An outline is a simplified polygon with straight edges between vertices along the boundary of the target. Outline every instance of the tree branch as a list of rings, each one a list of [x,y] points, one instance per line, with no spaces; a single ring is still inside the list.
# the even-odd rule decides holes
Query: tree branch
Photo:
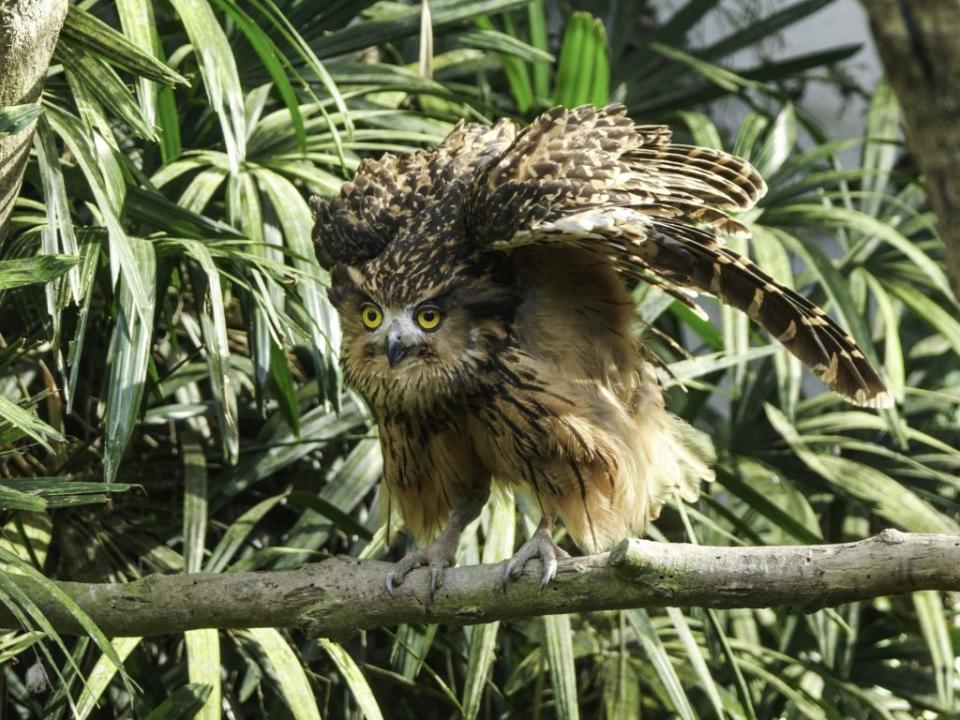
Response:
[[[0,6],[0,107],[32,103],[39,99],[44,78],[67,10],[67,0],[4,0]],[[2,239],[7,219],[19,192],[23,173],[28,158],[34,127],[34,123],[12,135],[0,135],[0,239]]]
[[[346,637],[359,630],[407,622],[465,624],[526,618],[546,614],[657,606],[746,607],[793,606],[807,612],[847,602],[920,590],[960,591],[960,536],[911,534],[887,530],[874,537],[855,543],[814,546],[714,547],[626,540],[611,552],[561,561],[555,581],[538,593],[539,565],[533,562],[519,582],[511,585],[505,596],[499,591],[501,565],[483,565],[449,569],[433,603],[428,597],[426,569],[414,571],[390,598],[383,588],[388,563],[339,557],[287,572],[157,575],[128,583],[99,584],[57,582],[109,636],[165,635],[198,628],[299,627],[312,636]],[[12,575],[61,633],[80,634],[83,628],[34,580]],[[16,626],[11,614],[0,610],[0,626]]]
[[[960,161],[960,42],[960,4],[941,0],[861,0],[870,18],[871,30],[891,84],[900,101],[906,126],[906,140],[924,177],[931,206],[938,218],[938,230],[945,244],[946,265],[956,297],[960,299]]]

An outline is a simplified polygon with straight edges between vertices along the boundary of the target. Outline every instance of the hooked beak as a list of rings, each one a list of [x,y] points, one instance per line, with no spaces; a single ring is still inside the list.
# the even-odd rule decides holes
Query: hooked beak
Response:
[[[386,348],[386,356],[390,367],[394,367],[409,354],[411,347],[404,342],[401,336],[401,330],[395,320],[388,329]]]

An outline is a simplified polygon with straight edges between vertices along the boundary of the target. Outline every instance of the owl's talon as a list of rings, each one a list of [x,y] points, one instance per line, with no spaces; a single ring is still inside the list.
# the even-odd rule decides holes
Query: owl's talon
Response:
[[[537,557],[541,560],[543,567],[539,589],[543,590],[556,575],[558,559],[565,559],[571,557],[568,553],[553,542],[548,526],[541,525],[530,539],[522,545],[515,555],[506,562],[501,581],[501,590],[505,593],[510,582],[520,578],[527,563]]]
[[[435,563],[430,565],[430,598],[432,603],[434,601],[437,590],[443,587],[444,580],[443,575],[445,568],[449,566],[448,564],[437,564]]]
[[[410,551],[388,571],[385,582],[386,591],[392,597],[397,586],[401,585],[408,574],[415,569],[425,566],[429,566],[429,591],[432,602],[437,590],[443,586],[443,573],[444,569],[453,565],[455,561],[456,538],[450,539],[442,536],[423,549]]]
[[[557,571],[557,562],[556,558],[550,558],[542,561],[544,566],[540,584],[539,589],[541,592],[555,576]]]

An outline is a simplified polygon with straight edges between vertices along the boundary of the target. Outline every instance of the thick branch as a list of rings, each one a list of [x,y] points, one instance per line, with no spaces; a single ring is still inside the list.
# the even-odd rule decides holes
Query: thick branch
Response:
[[[906,126],[906,138],[925,180],[931,205],[938,218],[939,231],[945,243],[947,268],[955,294],[960,299],[960,41],[960,4],[941,0],[862,0],[869,16],[872,32],[892,86],[900,100]]]
[[[556,579],[542,592],[538,592],[539,568],[535,562],[505,596],[499,590],[501,565],[484,565],[450,569],[433,603],[428,596],[426,570],[414,571],[391,598],[384,590],[387,563],[336,558],[288,572],[207,574],[151,576],[128,584],[58,583],[107,634],[132,636],[176,633],[195,628],[299,627],[314,636],[347,636],[358,630],[406,622],[468,624],[557,613],[656,606],[748,607],[789,606],[810,611],[851,601],[928,589],[960,591],[960,536],[907,534],[891,530],[857,543],[815,546],[715,547],[627,540],[610,552],[561,562]],[[35,582],[16,575],[16,579],[61,633],[82,633],[75,621]],[[0,625],[15,626],[12,616],[0,612]]]
[[[39,99],[44,78],[67,10],[67,0],[3,0],[0,4],[0,92],[0,107],[32,103]],[[33,124],[15,134],[8,136],[0,135],[0,237],[19,191],[23,172],[29,153],[33,131]]]

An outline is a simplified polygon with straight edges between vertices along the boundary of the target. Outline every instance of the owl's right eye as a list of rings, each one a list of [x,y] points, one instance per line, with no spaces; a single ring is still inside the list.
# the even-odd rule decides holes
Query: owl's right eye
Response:
[[[383,318],[383,314],[379,307],[372,303],[364,303],[361,307],[361,319],[364,326],[369,330],[375,330],[382,324]]]

